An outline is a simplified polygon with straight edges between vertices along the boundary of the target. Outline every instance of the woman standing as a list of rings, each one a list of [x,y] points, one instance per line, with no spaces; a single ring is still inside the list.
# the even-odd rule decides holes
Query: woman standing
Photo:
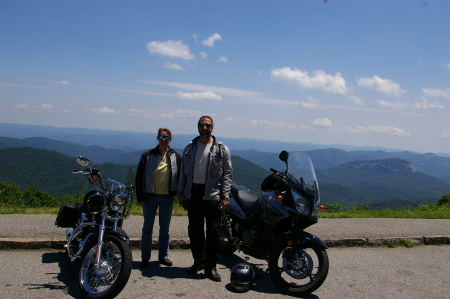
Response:
[[[179,154],[168,146],[172,139],[171,131],[167,128],[159,128],[157,137],[158,145],[154,148],[141,155],[136,175],[136,190],[137,200],[143,208],[144,221],[142,231],[141,250],[142,268],[148,268],[151,254],[153,225],[155,220],[156,212],[159,206],[159,222],[158,257],[159,263],[168,266],[172,266],[172,262],[168,256],[168,252],[170,240],[169,233],[169,229],[172,213],[174,199],[177,189],[177,184],[181,159]]]

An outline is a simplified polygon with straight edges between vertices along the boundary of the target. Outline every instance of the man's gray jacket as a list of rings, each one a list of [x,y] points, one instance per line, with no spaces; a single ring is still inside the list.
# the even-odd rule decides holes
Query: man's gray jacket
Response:
[[[232,172],[231,155],[229,149],[222,142],[218,142],[213,135],[213,142],[210,151],[206,174],[205,187],[205,195],[203,200],[215,201],[224,200],[229,200],[232,180]],[[183,152],[181,159],[181,168],[178,186],[178,194],[184,195],[187,199],[191,199],[191,190],[193,181],[194,165],[195,154],[197,149],[198,136],[188,143]]]

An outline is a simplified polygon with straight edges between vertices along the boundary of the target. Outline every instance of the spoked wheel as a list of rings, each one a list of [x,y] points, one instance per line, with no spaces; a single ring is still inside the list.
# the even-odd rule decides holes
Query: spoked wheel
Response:
[[[329,268],[329,263],[328,256],[325,249],[315,244],[310,244],[306,246],[302,246],[296,250],[292,247],[287,247],[286,242],[279,242],[270,253],[268,266],[271,278],[276,285],[285,293],[296,296],[300,296],[312,293],[322,285],[327,276]]]
[[[128,243],[116,237],[108,235],[105,239],[101,252],[100,265],[95,265],[96,240],[92,240],[86,247],[87,248],[82,255],[77,273],[78,289],[84,298],[112,298],[118,295],[125,286],[130,276],[132,268],[132,254]]]

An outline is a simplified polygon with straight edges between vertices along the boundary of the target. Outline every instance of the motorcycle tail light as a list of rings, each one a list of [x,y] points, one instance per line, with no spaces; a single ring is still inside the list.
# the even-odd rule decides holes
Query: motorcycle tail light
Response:
[[[279,201],[281,201],[285,198],[283,196],[279,195],[275,198]]]

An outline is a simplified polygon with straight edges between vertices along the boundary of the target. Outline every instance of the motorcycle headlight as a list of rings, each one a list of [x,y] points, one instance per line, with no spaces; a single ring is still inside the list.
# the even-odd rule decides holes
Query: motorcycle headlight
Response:
[[[103,208],[106,204],[106,199],[104,195],[102,194],[97,194],[90,196],[87,200],[87,206],[89,210],[90,211],[94,212],[102,210]]]
[[[292,195],[294,199],[295,205],[296,208],[298,212],[306,216],[310,214],[310,210],[308,202],[301,196],[294,192],[292,192]]]
[[[121,207],[123,204],[123,202],[121,198],[116,196],[116,197],[113,198],[110,205],[111,210],[116,211],[118,211]]]

